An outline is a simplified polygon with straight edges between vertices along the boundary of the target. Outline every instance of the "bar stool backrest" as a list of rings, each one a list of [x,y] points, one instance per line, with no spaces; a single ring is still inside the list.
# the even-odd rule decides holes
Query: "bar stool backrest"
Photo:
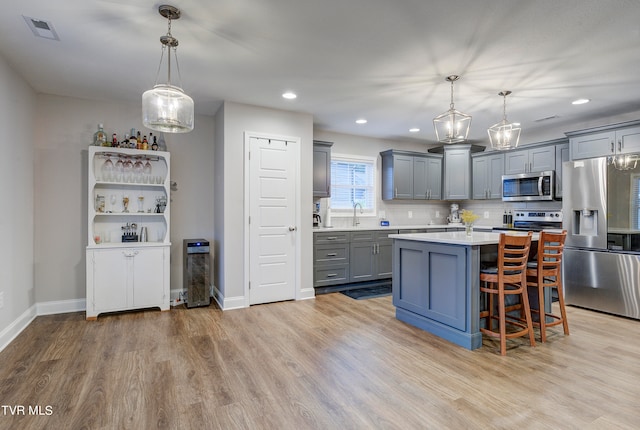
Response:
[[[501,233],[498,246],[498,276],[513,275],[520,275],[525,273],[529,252],[531,246],[532,232],[528,232],[528,235],[514,235]]]
[[[542,231],[539,238],[538,245],[537,266],[539,271],[541,271],[542,276],[548,276],[560,272],[563,251],[567,233],[565,229],[560,233],[554,233],[546,231]]]

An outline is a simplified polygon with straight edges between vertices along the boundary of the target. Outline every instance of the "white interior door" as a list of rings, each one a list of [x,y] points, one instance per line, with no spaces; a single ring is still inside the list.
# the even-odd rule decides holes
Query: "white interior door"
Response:
[[[284,140],[250,137],[249,174],[250,185],[249,192],[249,288],[250,304],[256,304],[294,299],[296,284],[296,237],[297,233],[296,220],[297,156],[298,148],[295,142]]]

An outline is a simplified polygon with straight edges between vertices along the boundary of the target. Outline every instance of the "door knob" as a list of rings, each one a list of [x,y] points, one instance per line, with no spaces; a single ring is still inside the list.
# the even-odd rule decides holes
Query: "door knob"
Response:
[[[294,226],[290,226],[289,229],[289,231],[296,231],[297,229],[298,228]]]

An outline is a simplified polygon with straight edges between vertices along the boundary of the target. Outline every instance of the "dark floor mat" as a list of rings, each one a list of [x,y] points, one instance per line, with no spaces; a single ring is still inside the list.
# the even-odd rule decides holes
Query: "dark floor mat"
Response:
[[[384,285],[378,286],[342,291],[341,293],[350,297],[357,300],[386,296],[391,295],[392,292],[391,285]]]

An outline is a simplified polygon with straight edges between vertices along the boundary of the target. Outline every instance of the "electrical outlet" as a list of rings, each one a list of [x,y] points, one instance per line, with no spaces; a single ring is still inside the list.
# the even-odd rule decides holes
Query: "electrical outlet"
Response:
[[[4,292],[0,292],[0,308],[3,308],[4,304]]]
[[[411,219],[412,219],[413,215],[413,212],[412,211],[408,211],[408,218]]]
[[[440,218],[440,212],[438,211],[435,212],[435,217],[438,218]]]
[[[489,218],[489,213],[490,212],[486,211],[484,213],[484,218],[487,219]]]

